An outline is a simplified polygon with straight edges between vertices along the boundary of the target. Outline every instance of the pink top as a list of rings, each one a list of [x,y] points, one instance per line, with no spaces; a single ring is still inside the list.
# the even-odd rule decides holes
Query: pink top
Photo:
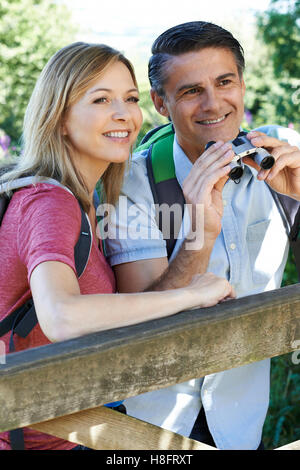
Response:
[[[0,260],[1,264],[0,281],[0,320],[24,303],[31,296],[29,282],[31,274],[35,267],[41,263],[48,261],[59,261],[68,265],[76,272],[74,258],[74,248],[79,236],[81,224],[81,212],[76,198],[63,188],[44,183],[40,183],[35,186],[30,186],[17,191],[13,196],[2,222],[1,229]],[[87,266],[79,281],[81,294],[110,293],[115,292],[115,282],[113,272],[98,247],[97,240],[94,234],[91,252]],[[46,450],[52,449],[64,450],[73,448],[75,444],[25,428],[24,433],[26,449]],[[15,343],[16,351],[43,345],[50,343],[37,324],[27,338],[23,339],[15,335]],[[0,450],[10,449],[8,432],[2,432],[0,436]],[[0,339],[5,341],[7,353],[10,333]]]

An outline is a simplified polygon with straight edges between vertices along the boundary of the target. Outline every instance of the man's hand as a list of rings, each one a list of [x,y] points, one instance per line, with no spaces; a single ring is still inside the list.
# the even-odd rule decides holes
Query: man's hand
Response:
[[[288,143],[269,136],[259,131],[255,131],[248,133],[247,137],[254,146],[266,148],[275,159],[275,163],[271,170],[262,170],[250,157],[245,157],[243,160],[246,164],[258,170],[258,179],[266,181],[273,190],[291,197],[300,200],[300,150],[297,146],[293,146]]]
[[[205,240],[215,240],[221,231],[221,222],[223,211],[222,191],[225,184],[228,179],[230,168],[229,164],[232,160],[234,156],[231,144],[218,141],[204,152],[195,162],[192,169],[183,184],[183,192],[185,197],[186,203],[190,205],[190,212],[192,223],[192,231],[194,232],[196,226],[193,222],[197,216],[198,211],[204,209],[204,228]]]

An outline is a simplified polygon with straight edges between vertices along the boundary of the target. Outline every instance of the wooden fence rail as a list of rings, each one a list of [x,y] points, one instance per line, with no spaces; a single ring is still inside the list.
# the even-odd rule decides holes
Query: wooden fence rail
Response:
[[[0,364],[0,431],[31,425],[96,407],[114,401],[198,377],[247,364],[293,351],[300,340],[300,284],[225,302],[214,307],[183,312],[173,316],[132,326],[101,332],[67,341],[8,355],[5,364]]]

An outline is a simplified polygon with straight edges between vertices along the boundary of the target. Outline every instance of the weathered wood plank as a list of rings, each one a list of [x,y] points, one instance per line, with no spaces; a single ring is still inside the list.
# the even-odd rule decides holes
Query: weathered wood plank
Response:
[[[217,450],[215,448],[153,425],[125,415],[104,407],[99,407],[94,409],[82,411],[74,414],[30,426],[35,430],[47,433],[78,444],[97,450]]]
[[[299,452],[300,448],[300,440],[298,440],[278,448],[274,449],[275,450],[298,450]]]
[[[0,430],[6,430],[62,416],[179,382],[293,351],[293,341],[300,339],[300,284],[274,291],[225,302],[214,307],[184,312],[167,318],[90,335],[68,341],[9,355],[6,364],[0,364]]]

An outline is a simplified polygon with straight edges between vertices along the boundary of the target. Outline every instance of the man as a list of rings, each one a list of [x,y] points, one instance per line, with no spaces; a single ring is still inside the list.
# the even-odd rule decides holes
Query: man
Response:
[[[154,43],[149,64],[149,73],[152,100],[157,111],[171,120],[175,130],[173,153],[176,175],[186,201],[192,209],[188,214],[199,215],[199,206],[204,212],[204,244],[195,250],[188,249],[190,234],[194,229],[193,220],[185,231],[186,238],[178,239],[171,258],[167,259],[165,242],[157,227],[153,212],[145,209],[139,218],[139,231],[151,229],[151,237],[143,240],[124,238],[105,240],[108,257],[115,270],[119,291],[161,290],[178,287],[188,283],[195,273],[209,271],[227,278],[234,287],[238,298],[280,287],[288,252],[287,235],[280,215],[267,185],[300,201],[300,135],[292,132],[293,145],[258,132],[247,134],[253,145],[266,147],[276,159],[272,170],[261,170],[250,158],[244,159],[245,167],[243,176],[238,184],[228,178],[233,154],[229,141],[237,137],[244,114],[243,100],[245,92],[243,51],[237,40],[227,31],[213,24],[201,22],[192,22],[174,27],[163,33]],[[261,449],[261,436],[269,399],[269,359],[128,399],[124,402],[130,415],[223,449]],[[149,208],[154,203],[147,175],[145,150],[135,155],[122,191],[131,205],[138,204]],[[126,226],[127,215],[121,208],[117,215],[119,235]],[[209,141],[217,141],[214,145],[204,150]]]

